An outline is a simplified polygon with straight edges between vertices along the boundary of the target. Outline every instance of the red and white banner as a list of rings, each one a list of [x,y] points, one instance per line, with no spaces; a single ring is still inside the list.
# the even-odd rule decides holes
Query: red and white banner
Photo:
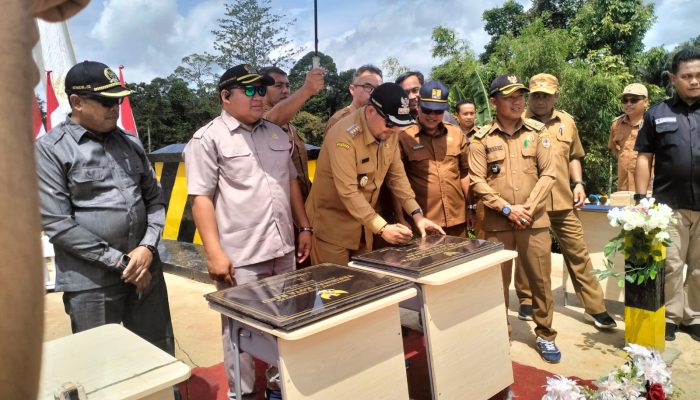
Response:
[[[33,120],[33,136],[35,140],[45,135],[46,133],[42,119],[38,101],[36,96],[33,96],[32,114]]]
[[[47,107],[46,112],[46,130],[47,132],[65,120],[66,113],[60,109],[58,100],[54,91],[51,79],[51,70],[46,71],[46,103]]]
[[[117,121],[118,126],[125,130],[133,133],[138,137],[138,132],[135,123],[132,110],[130,103],[129,96],[123,98],[123,100],[120,106],[120,114],[118,122]],[[119,69],[119,78],[121,83],[123,87],[127,87],[126,86],[123,76],[123,72],[124,66],[120,64]]]

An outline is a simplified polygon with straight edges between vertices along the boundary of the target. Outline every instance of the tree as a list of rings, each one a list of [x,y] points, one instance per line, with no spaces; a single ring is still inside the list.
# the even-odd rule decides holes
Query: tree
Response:
[[[176,76],[191,84],[194,83],[197,89],[212,90],[216,87],[217,76],[214,72],[215,62],[214,57],[206,52],[202,55],[198,54],[191,54],[181,59],[182,65],[177,67],[174,72]]]
[[[527,11],[531,20],[538,18],[542,18],[545,24],[548,28],[563,29],[567,28],[572,20],[574,19],[578,10],[583,4],[584,0],[533,0],[531,8]]]
[[[590,52],[594,52],[606,47],[610,49],[611,54],[622,56],[627,65],[631,64],[634,56],[643,50],[643,39],[645,34],[651,27],[655,20],[653,4],[643,4],[642,0],[588,0],[580,9],[572,23],[572,33],[577,37],[580,54],[584,57]]]
[[[218,19],[219,28],[211,32],[215,35],[214,47],[218,54],[215,55],[216,61],[222,69],[227,69],[236,64],[247,63],[257,69],[269,65],[284,67],[288,66],[303,49],[292,46],[292,42],[287,35],[289,26],[294,24],[296,20],[286,21],[284,14],[276,14],[271,12],[270,0],[236,0],[232,3],[225,3],[225,9],[224,18]]]
[[[485,46],[485,50],[480,57],[482,62],[486,63],[495,47],[496,43],[501,37],[508,36],[518,36],[521,30],[527,23],[527,16],[523,10],[523,6],[513,0],[507,0],[502,7],[497,7],[484,11],[482,18],[485,22],[485,30],[491,37],[490,42]]]
[[[310,98],[301,110],[306,111],[319,117],[324,121],[328,119],[336,110],[340,108],[339,102],[343,97],[340,92],[347,91],[347,85],[343,88],[339,87],[339,83],[337,69],[334,60],[329,56],[323,53],[319,52],[320,62],[321,67],[325,68],[324,78],[326,89]],[[312,50],[297,61],[288,74],[292,90],[296,90],[302,86],[305,80],[306,75],[312,67],[312,57],[316,54]]]
[[[390,56],[383,60],[381,64],[381,68],[383,73],[383,78],[385,82],[392,82],[402,74],[406,72],[410,71],[410,68],[402,65],[396,57]]]
[[[321,146],[323,139],[323,132],[325,124],[325,121],[315,115],[305,111],[301,111],[293,118],[291,122],[295,127],[306,143],[318,146]]]

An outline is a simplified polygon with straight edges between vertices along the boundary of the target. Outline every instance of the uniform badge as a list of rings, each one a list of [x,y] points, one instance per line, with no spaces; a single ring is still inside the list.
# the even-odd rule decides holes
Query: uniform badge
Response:
[[[524,142],[524,146],[526,149],[533,140],[533,136],[532,135],[528,135],[525,140]]]
[[[545,137],[546,138],[542,138],[542,144],[544,148],[549,148],[551,146],[551,142],[550,142],[549,138]]]
[[[491,163],[489,166],[490,172],[495,175],[499,174],[500,172],[500,165],[497,163]]]
[[[369,180],[367,175],[362,175],[359,180],[359,183],[360,187],[365,187],[367,184]]]
[[[405,115],[410,114],[409,101],[410,100],[406,97],[401,97],[401,107],[398,108],[398,114],[401,115]]]
[[[417,144],[412,146],[412,150],[416,151],[421,149],[425,148],[425,145],[421,144]]]
[[[278,136],[277,134],[273,132],[272,135],[272,139],[276,140],[277,138],[278,140]]]
[[[336,147],[346,149],[346,150],[350,149],[351,146],[347,143],[343,142],[337,142],[336,145]]]
[[[360,127],[356,124],[354,124],[349,127],[345,130],[353,137],[354,137],[358,135],[360,131]]]

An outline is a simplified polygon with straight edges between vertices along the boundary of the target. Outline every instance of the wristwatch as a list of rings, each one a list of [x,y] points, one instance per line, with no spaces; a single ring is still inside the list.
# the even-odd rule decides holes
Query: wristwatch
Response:
[[[156,247],[155,247],[151,245],[139,245],[146,248],[154,255],[155,255],[157,251]]]
[[[420,207],[411,212],[410,216],[412,217],[416,215],[417,214],[423,214],[423,211]]]
[[[314,231],[313,227],[303,226],[305,227],[299,227],[298,229],[298,233],[305,232],[310,232],[312,235],[314,232]]]
[[[576,180],[578,181],[573,181],[572,183],[572,187],[574,187],[579,184],[585,187],[585,182],[581,180]]]
[[[503,207],[501,211],[502,215],[506,217],[508,217],[511,212],[510,204],[506,203]]]

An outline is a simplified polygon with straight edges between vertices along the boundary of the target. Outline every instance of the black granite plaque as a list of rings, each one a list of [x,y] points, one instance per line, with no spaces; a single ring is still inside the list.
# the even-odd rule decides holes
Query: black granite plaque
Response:
[[[430,235],[423,238],[418,238],[405,245],[388,247],[382,249],[351,257],[354,262],[364,265],[413,278],[421,277],[436,272],[476,259],[490,253],[503,249],[503,244],[484,240],[438,235]]]
[[[403,279],[376,273],[325,263],[288,273],[266,278],[262,280],[226,289],[205,295],[208,301],[236,315],[247,317],[285,331],[293,330],[316,321],[410,287],[412,283]]]

